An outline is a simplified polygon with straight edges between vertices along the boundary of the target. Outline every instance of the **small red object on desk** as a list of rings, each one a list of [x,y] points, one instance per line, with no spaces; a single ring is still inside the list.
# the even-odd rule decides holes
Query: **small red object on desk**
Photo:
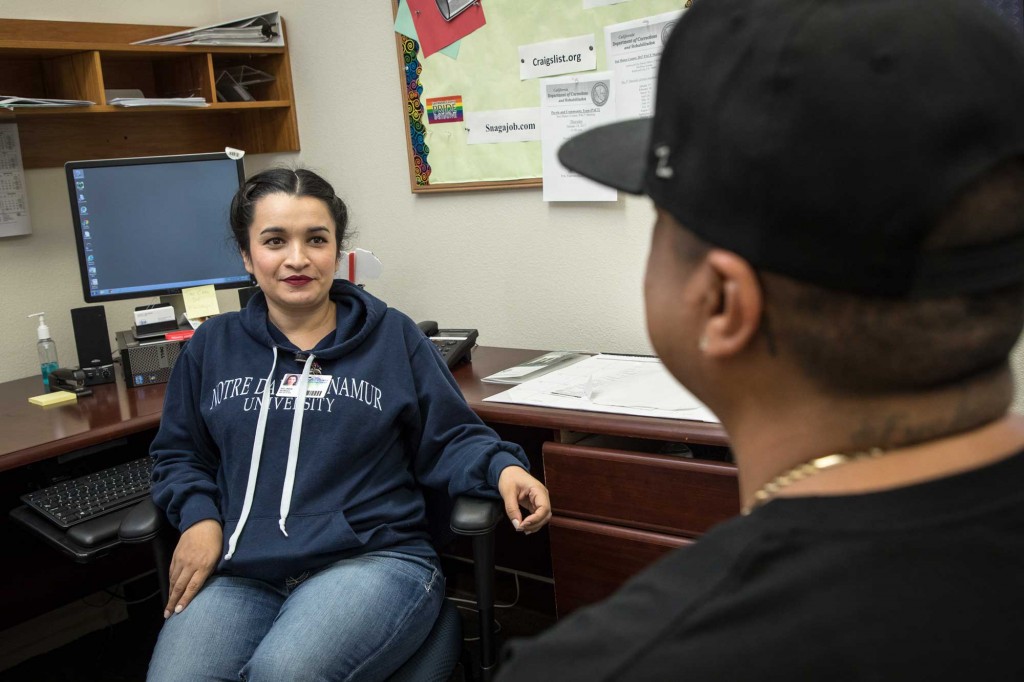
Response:
[[[169,332],[165,334],[165,339],[172,341],[179,341],[186,340],[192,337],[195,330],[179,330],[177,331]]]

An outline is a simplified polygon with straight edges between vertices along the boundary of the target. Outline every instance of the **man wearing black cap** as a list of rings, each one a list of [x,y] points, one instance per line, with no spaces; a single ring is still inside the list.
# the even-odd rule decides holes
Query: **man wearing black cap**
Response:
[[[1024,679],[1024,443],[1024,418],[1008,415],[1014,388],[1007,357],[1024,322],[1024,44],[979,0],[700,0],[682,17],[662,56],[655,118],[594,129],[568,142],[559,153],[563,165],[599,182],[651,197],[658,212],[644,286],[649,334],[667,368],[718,415],[729,433],[739,471],[743,514],[644,571],[606,601],[576,613],[542,636],[510,645],[501,680]]]

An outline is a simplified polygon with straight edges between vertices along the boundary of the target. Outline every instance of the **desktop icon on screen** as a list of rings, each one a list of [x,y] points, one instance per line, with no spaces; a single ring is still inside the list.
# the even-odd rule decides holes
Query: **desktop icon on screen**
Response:
[[[98,286],[98,279],[96,278],[92,278],[94,279],[90,279],[90,284],[94,286]]]
[[[75,169],[73,174],[75,179],[84,178],[84,170],[82,169]]]
[[[92,262],[94,261],[94,255],[90,255],[88,256],[87,257],[87,261],[91,263]]]
[[[88,271],[90,275],[94,275],[97,274],[97,268],[94,266],[88,267]]]
[[[85,185],[84,181],[77,181],[76,184],[76,188],[79,190],[84,190],[85,186]]]
[[[79,201],[82,202],[86,201],[86,198],[84,194],[83,193],[79,193],[78,198]]]
[[[82,224],[83,228],[88,228],[90,223],[90,219],[85,218],[83,219],[82,220]]]
[[[83,234],[83,238],[86,239],[91,239],[91,235],[90,231],[84,229]]]
[[[80,211],[83,215],[87,214],[88,208],[87,210],[87,206],[84,206],[84,205],[80,207]]]

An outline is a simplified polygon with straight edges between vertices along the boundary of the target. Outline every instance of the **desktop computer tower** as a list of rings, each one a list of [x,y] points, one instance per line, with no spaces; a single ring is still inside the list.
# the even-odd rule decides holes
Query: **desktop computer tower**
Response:
[[[173,366],[181,351],[187,341],[172,341],[163,339],[141,342],[135,338],[131,330],[116,332],[116,338],[126,385],[132,387],[161,383],[166,383],[169,379]]]

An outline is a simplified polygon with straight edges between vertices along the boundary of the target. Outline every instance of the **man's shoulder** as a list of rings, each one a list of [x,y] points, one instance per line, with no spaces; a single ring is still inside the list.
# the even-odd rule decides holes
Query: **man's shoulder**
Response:
[[[884,671],[887,679],[967,679],[978,662],[972,651],[989,651],[986,670],[1015,672],[997,679],[1024,679],[1024,663],[1010,653],[1024,628],[1024,592],[1015,589],[1024,555],[1024,496],[1013,489],[1021,477],[1005,475],[1024,464],[1024,455],[983,471],[910,489],[844,498],[795,498],[777,501],[752,514],[723,523],[691,547],[678,550],[638,575],[606,601],[572,615],[538,638],[513,644],[501,680],[550,679],[579,680],[760,679],[767,668],[788,678],[832,678],[843,664],[859,669],[852,679],[870,679]],[[1011,479],[1001,488],[992,484],[1002,478]],[[813,647],[800,649],[805,640],[818,643]],[[889,519],[874,512],[883,507]]]

